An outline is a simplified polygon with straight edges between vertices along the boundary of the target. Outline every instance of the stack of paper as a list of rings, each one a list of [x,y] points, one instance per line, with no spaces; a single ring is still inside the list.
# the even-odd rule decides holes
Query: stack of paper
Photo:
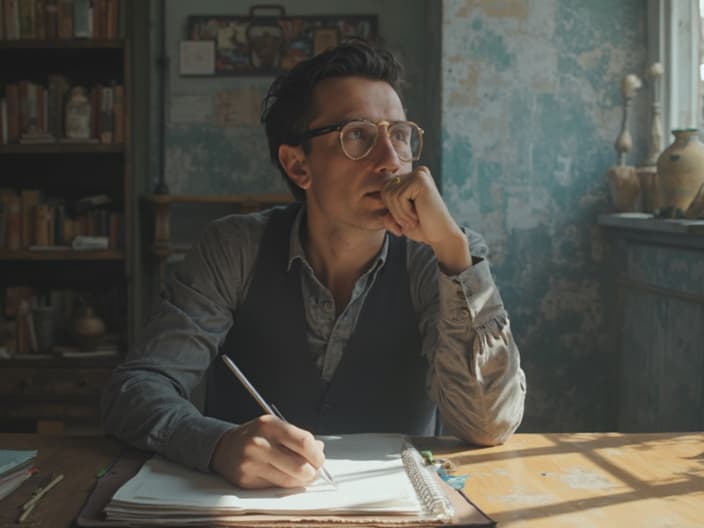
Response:
[[[37,454],[36,450],[21,451],[13,450],[0,450],[0,499],[4,498],[17,488],[28,478],[37,471],[32,465]]]
[[[347,435],[323,438],[326,446],[326,467],[333,476],[338,488],[320,479],[304,489],[285,489],[245,490],[236,488],[218,476],[196,472],[157,457],[149,459],[136,475],[119,489],[105,509],[108,519],[144,524],[169,522],[174,525],[221,521],[246,514],[288,515],[309,518],[316,516],[347,515],[395,515],[440,520],[439,516],[429,512],[409,476],[407,465],[401,455],[405,445],[403,437],[396,435]]]

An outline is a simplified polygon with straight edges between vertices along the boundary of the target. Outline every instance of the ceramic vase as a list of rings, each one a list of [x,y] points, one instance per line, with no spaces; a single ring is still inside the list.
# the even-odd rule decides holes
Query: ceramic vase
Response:
[[[608,183],[614,210],[618,212],[631,212],[636,210],[640,192],[640,184],[635,167],[623,165],[611,167],[608,172]]]
[[[674,142],[662,152],[658,159],[657,166],[657,183],[658,201],[662,207],[674,207],[686,211],[700,188],[704,183],[704,144],[699,141],[697,129],[672,130],[675,137]]]
[[[74,340],[77,346],[83,350],[93,350],[101,343],[105,333],[105,324],[101,318],[96,315],[92,307],[88,305],[83,305],[77,309],[76,313],[73,319],[71,327]]]

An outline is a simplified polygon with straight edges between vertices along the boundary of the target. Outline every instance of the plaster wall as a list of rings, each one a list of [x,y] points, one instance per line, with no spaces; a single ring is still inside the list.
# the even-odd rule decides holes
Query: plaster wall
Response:
[[[606,170],[617,160],[612,145],[619,132],[622,113],[620,81],[627,72],[642,75],[646,65],[646,2],[642,0],[593,0],[443,0],[442,31],[442,179],[445,198],[457,220],[484,234],[490,246],[492,266],[509,312],[528,380],[528,398],[523,430],[573,431],[614,429],[617,361],[607,335],[603,305],[607,292],[602,291],[603,241],[595,217],[609,210]],[[642,159],[648,122],[646,93],[641,93],[635,103],[630,127],[636,148],[628,155],[628,164],[638,164]]]

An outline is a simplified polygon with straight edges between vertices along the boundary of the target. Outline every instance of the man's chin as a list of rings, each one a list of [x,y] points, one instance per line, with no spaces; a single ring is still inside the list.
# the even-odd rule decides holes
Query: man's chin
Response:
[[[389,215],[388,209],[382,208],[382,209],[374,211],[367,217],[369,221],[365,222],[369,230],[386,230],[386,219]]]

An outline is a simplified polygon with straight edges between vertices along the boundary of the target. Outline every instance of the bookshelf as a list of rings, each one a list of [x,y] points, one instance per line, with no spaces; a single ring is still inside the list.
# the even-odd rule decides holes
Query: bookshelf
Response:
[[[90,13],[92,38],[63,33],[55,38],[37,38],[40,29],[30,33],[26,23],[14,39],[0,33],[0,157],[0,368],[4,369],[0,385],[0,430],[57,432],[74,427],[97,428],[99,394],[113,368],[123,358],[133,337],[132,313],[135,305],[133,286],[133,172],[130,117],[132,82],[129,39],[112,10],[125,19],[131,1],[102,0],[91,2],[57,0],[64,10],[62,17],[74,16],[73,27],[77,33],[76,18]],[[88,327],[79,315],[81,306],[90,306],[105,329],[90,340],[81,335]],[[74,135],[79,118],[86,135]],[[37,29],[39,13],[32,11]],[[0,2],[0,9],[7,9],[8,2]],[[84,98],[76,98],[76,86]]]
[[[124,145],[120,144],[42,144],[33,145],[25,144],[0,144],[0,154],[60,154],[64,155],[73,154],[112,154],[124,152]]]

